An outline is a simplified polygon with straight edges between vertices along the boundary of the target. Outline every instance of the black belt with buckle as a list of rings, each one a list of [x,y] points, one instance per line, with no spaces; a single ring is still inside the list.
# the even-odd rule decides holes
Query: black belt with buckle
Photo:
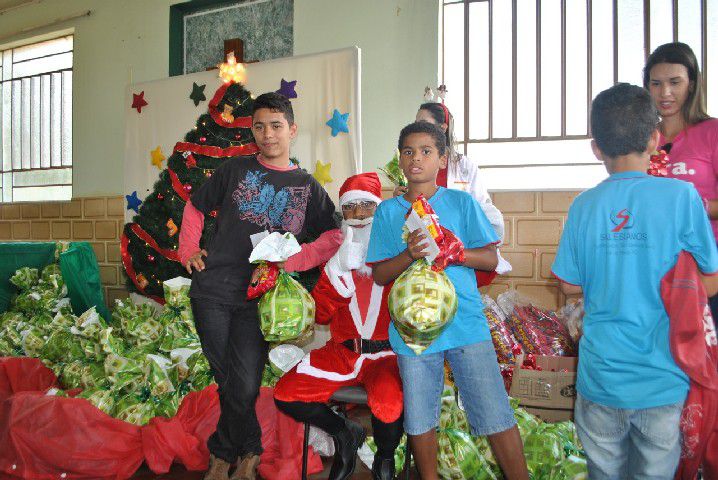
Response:
[[[391,346],[389,340],[370,340],[359,338],[345,340],[342,345],[356,353],[361,354],[366,354],[377,353],[383,351],[390,350]]]

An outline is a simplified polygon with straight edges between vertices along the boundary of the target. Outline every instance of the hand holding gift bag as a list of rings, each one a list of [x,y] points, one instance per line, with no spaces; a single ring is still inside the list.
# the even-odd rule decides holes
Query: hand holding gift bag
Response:
[[[306,337],[313,332],[315,309],[315,302],[307,290],[287,273],[279,269],[275,280],[272,272],[274,268],[260,267],[267,269],[259,278],[260,282],[250,285],[256,297],[257,292],[266,289],[259,302],[258,307],[261,331],[268,342],[283,342]],[[265,262],[280,263],[284,262],[291,256],[302,251],[293,235],[289,233],[283,235],[275,232],[267,236],[256,245],[249,258],[250,263]]]
[[[453,285],[443,270],[451,264],[464,262],[464,247],[460,240],[450,231],[440,226],[437,216],[425,198],[420,195],[410,208],[405,226],[407,237],[417,230],[423,233],[428,255],[417,260],[395,280],[388,299],[388,307],[395,326],[401,337],[416,354],[421,354],[443,331],[456,313],[458,306],[458,299]]]

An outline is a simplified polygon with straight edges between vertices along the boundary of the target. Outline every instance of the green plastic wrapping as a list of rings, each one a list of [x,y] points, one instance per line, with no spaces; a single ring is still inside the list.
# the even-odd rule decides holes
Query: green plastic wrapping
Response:
[[[170,392],[150,397],[149,402],[152,404],[154,412],[156,416],[171,417],[175,416],[179,407],[180,402],[180,398],[176,392]]]
[[[407,345],[417,354],[421,354],[443,331],[455,315],[458,305],[458,300],[453,284],[443,271],[437,272],[432,269],[425,259],[418,259],[395,280],[388,298],[388,307],[391,317],[398,332]]]
[[[406,435],[402,435],[400,442],[396,449],[394,453],[395,471],[397,472],[401,472],[403,471],[406,459],[406,444],[407,440]],[[376,454],[377,450],[377,446],[373,436],[367,436],[365,442],[365,443],[372,453],[372,454]]]
[[[0,244],[0,312],[4,312],[10,308],[14,297],[18,294],[18,288],[10,282],[10,278],[22,267],[31,267],[40,270],[47,265],[55,261],[56,244],[52,242],[9,242]]]
[[[398,150],[396,150],[394,155],[390,161],[383,168],[379,168],[395,186],[399,186],[403,187],[407,186],[407,180],[404,174],[399,165],[399,156],[400,154]]]
[[[168,306],[187,309],[191,309],[189,293],[191,283],[189,279],[182,277],[177,277],[163,282],[164,298]]]
[[[304,287],[283,270],[279,275],[275,286],[264,294],[259,301],[258,308],[260,323],[260,328],[266,341],[275,343],[295,340],[313,329],[315,317],[315,304],[314,300]]]
[[[135,393],[131,393],[121,397],[116,403],[114,416],[119,419],[139,426],[147,424],[151,418],[155,417],[155,406],[141,396]]]
[[[37,285],[39,280],[39,272],[37,268],[25,267],[18,269],[14,275],[10,277],[9,281],[14,285],[22,292],[27,292]]]
[[[83,363],[80,375],[80,382],[82,387],[85,388],[98,387],[107,389],[111,387],[111,381],[105,374],[104,364],[100,363],[95,362],[91,363]]]
[[[266,387],[274,387],[277,383],[281,377],[275,373],[275,371],[271,367],[270,363],[266,363],[262,373],[261,386]]]
[[[76,337],[70,333],[68,328],[62,328],[53,329],[41,351],[41,358],[54,362],[58,362],[80,360],[84,358],[84,353],[82,347]]]
[[[40,358],[46,340],[40,327],[32,326],[22,332],[22,345],[25,355],[31,357]]]
[[[83,387],[82,379],[83,369],[83,364],[80,360],[67,363],[62,367],[62,371],[60,379],[63,386],[68,389],[79,388]]]
[[[170,300],[160,314],[150,304],[135,305],[128,301],[117,302],[108,325],[95,307],[87,308],[79,317],[73,314],[61,270],[57,264],[50,264],[42,270],[27,268],[15,273],[13,281],[25,290],[17,295],[10,311],[0,314],[0,355],[30,355],[40,358],[56,375],[64,389],[83,388],[81,396],[106,413],[138,425],[144,425],[154,416],[174,416],[183,397],[192,391],[204,389],[214,381],[208,363],[202,353],[191,312],[186,284],[166,290]]]
[[[175,392],[174,385],[178,383],[178,375],[176,367],[173,367],[171,360],[160,355],[154,355],[150,354],[146,356],[144,367],[145,377],[148,386],[152,395],[160,395]]]
[[[100,388],[88,388],[79,394],[78,397],[86,399],[96,407],[109,415],[113,415],[115,407],[115,395],[113,391]]]
[[[484,457],[478,450],[471,437],[468,433],[454,429],[439,430],[437,435],[438,449],[438,472],[441,478],[456,480],[473,480],[496,479],[493,470]]]

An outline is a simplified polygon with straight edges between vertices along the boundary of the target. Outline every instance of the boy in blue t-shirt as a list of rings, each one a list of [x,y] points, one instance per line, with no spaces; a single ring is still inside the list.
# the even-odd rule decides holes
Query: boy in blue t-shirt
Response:
[[[436,430],[444,378],[444,359],[449,360],[474,435],[487,435],[497,461],[508,479],[528,479],[521,440],[504,387],[476,283],[474,268],[493,272],[497,263],[496,244],[498,239],[479,205],[468,193],[438,187],[435,182],[439,169],[446,166],[447,158],[445,135],[438,127],[426,122],[416,122],[402,129],[399,140],[400,165],[408,180],[408,193],[382,202],[376,210],[366,262],[372,264],[374,281],[382,286],[391,283],[416,260],[427,256],[425,239],[419,230],[410,233],[405,244],[401,237],[406,213],[419,194],[423,194],[438,216],[440,224],[454,233],[465,245],[465,262],[448,266],[445,271],[455,288],[458,298],[458,311],[446,329],[421,355],[416,355],[402,340],[392,323],[389,333],[391,345],[397,354],[404,392],[404,428],[409,437],[422,480],[438,480]]]
[[[718,251],[700,196],[691,184],[680,180],[651,177],[646,174],[651,153],[658,144],[658,116],[651,96],[643,89],[629,84],[619,84],[597,95],[591,109],[592,148],[596,157],[605,163],[609,178],[577,197],[570,208],[553,269],[565,294],[583,293],[585,301],[584,332],[580,342],[575,418],[579,436],[587,455],[589,474],[591,479],[646,478],[673,478],[680,456],[679,420],[689,385],[688,379],[672,358],[669,347],[669,320],[660,295],[660,281],[674,265],[682,249],[692,253],[702,273],[718,271]],[[703,278],[709,295],[715,294],[715,278]]]

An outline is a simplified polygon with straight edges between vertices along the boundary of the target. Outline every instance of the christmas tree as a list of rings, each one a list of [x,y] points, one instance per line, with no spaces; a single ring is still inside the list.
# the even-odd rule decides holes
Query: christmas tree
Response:
[[[151,193],[145,198],[132,222],[125,225],[122,237],[122,258],[130,289],[160,301],[163,295],[162,282],[171,278],[188,275],[177,254],[183,210],[192,193],[207,180],[218,166],[231,157],[256,153],[257,149],[251,131],[252,95],[239,83],[229,83],[220,87],[209,104],[208,112],[199,117],[194,128],[185,135],[184,141],[176,144]],[[206,216],[200,246],[206,248],[215,225],[216,211]],[[156,164],[161,165],[161,157]]]

